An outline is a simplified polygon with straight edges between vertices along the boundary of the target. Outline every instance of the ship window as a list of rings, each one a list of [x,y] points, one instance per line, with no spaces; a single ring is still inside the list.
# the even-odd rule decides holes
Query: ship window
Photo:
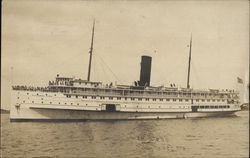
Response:
[[[223,108],[226,108],[228,106],[223,106]]]
[[[124,99],[127,100],[126,96]]]
[[[200,106],[201,109],[205,108],[203,107],[205,106]]]
[[[31,102],[34,103],[34,101]]]
[[[174,103],[176,100],[177,99],[173,99]]]
[[[147,107],[150,108],[150,106]]]
[[[83,98],[87,99],[87,96],[83,96]]]
[[[209,106],[212,108],[214,108],[214,106]]]
[[[142,101],[142,98],[138,98],[139,101]]]
[[[155,97],[153,100],[154,101],[156,101]]]
[[[79,103],[76,104],[79,105]]]
[[[56,96],[56,94],[53,95]]]
[[[67,104],[66,102],[65,105]]]
[[[209,106],[205,106],[205,108],[209,108]]]
[[[205,102],[204,98],[203,100],[202,98],[202,102]]]
[[[45,94],[46,96],[48,95],[46,94]]]
[[[29,95],[29,93],[26,94]]]
[[[60,102],[59,103],[60,105]]]
[[[166,99],[166,101],[170,101],[170,99]]]
[[[144,99],[147,101],[149,101],[149,98]]]
[[[137,107],[138,109],[138,106]]]
[[[215,108],[218,108],[218,106],[215,106]]]
[[[182,99],[179,99],[179,102],[182,102]]]
[[[190,101],[188,100],[190,99],[185,99],[186,102]]]
[[[41,103],[43,104],[43,100]]]
[[[19,97],[16,98],[19,99]]]
[[[96,99],[96,97],[94,96],[91,97],[92,99]]]
[[[215,102],[215,99],[211,100],[214,102]]]
[[[196,102],[199,102],[199,99],[196,99]]]
[[[219,106],[219,108],[222,108],[222,106]]]
[[[70,104],[73,105],[73,103]]]
[[[135,100],[135,98],[131,98],[131,100]]]
[[[126,109],[126,104],[125,107]]]
[[[77,94],[75,97],[78,98]]]
[[[38,96],[38,93],[37,94]]]
[[[161,101],[163,101],[163,99],[158,99]]]
[[[121,100],[121,97],[117,97],[117,100]]]
[[[226,107],[229,108],[229,106]]]
[[[113,100],[113,97],[109,97],[109,100]]]
[[[222,103],[223,102],[226,100],[222,99]]]
[[[207,102],[210,102],[210,99],[207,99]]]

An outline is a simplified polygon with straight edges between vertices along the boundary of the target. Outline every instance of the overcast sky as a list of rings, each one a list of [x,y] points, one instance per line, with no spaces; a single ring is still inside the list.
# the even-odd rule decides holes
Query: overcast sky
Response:
[[[10,99],[10,92],[11,82],[15,85],[31,85],[43,86],[47,85],[49,80],[53,80],[57,74],[64,76],[86,79],[87,75],[89,52],[93,20],[96,20],[93,58],[92,81],[101,81],[105,83],[116,81],[120,84],[130,84],[139,78],[141,55],[152,55],[151,85],[156,86],[162,85],[167,86],[173,82],[182,87],[186,87],[189,46],[191,32],[193,37],[191,71],[190,86],[196,88],[240,89],[242,85],[237,84],[237,77],[241,78],[247,83],[249,67],[249,2],[246,0],[224,1],[157,1],[114,1],[42,0],[3,0],[2,31],[2,81],[2,106],[8,108]],[[13,66],[13,73],[10,72]]]

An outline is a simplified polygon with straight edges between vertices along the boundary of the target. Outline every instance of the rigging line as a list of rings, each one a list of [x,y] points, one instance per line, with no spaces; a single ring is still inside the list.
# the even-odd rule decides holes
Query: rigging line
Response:
[[[122,81],[115,75],[115,74],[111,69],[104,61],[100,56],[98,56],[101,60],[106,66],[116,79],[120,82]]]
[[[109,76],[106,72],[104,68],[105,65],[101,62],[100,62],[102,70],[104,77],[105,79],[106,77],[108,81],[112,81],[109,79]]]

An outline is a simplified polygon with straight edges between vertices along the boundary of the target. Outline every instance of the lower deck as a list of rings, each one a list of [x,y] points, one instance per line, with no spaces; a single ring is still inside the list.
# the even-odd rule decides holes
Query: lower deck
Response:
[[[169,102],[169,103],[157,101],[154,102],[150,101],[149,102],[145,101],[117,101],[94,99],[69,98],[62,93],[54,93],[18,91],[14,91],[12,95],[11,111],[10,114],[11,119],[84,119],[82,120],[89,119],[154,119],[175,118],[198,117],[205,117],[227,115],[233,113],[241,109],[237,105],[222,103],[203,103],[195,104],[190,102],[184,103],[186,102]]]

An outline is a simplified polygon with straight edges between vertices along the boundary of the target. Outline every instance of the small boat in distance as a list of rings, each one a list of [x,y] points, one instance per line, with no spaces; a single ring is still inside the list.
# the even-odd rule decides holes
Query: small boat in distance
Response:
[[[231,115],[240,110],[239,99],[239,93],[233,90],[222,90],[212,89],[206,90],[192,89],[189,84],[192,41],[191,36],[189,54],[187,84],[187,88],[178,88],[173,85],[169,87],[154,87],[150,86],[151,67],[152,57],[148,56],[142,56],[141,61],[140,81],[135,81],[135,85],[112,85],[114,84],[105,85],[100,82],[94,82],[90,80],[92,56],[93,51],[95,23],[93,23],[92,36],[87,80],[77,79],[76,78],[56,76],[55,80],[49,82],[48,87],[39,87],[17,86],[12,86],[10,117],[10,121],[24,121],[35,120],[39,121],[58,120],[68,121],[83,120],[120,120],[143,119],[157,119],[180,118],[214,117]]]

